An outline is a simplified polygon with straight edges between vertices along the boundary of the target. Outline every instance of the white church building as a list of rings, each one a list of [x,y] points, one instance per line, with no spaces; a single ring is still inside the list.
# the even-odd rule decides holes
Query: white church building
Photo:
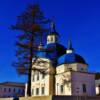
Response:
[[[95,75],[93,74],[94,73],[88,72],[88,65],[84,58],[78,54],[77,54],[72,45],[72,43],[70,39],[68,42],[67,48],[60,44],[59,41],[60,35],[56,32],[55,25],[53,24],[50,32],[47,37],[47,41],[46,45],[42,46],[44,45],[40,44],[39,49],[37,53],[37,59],[33,58],[33,64],[32,68],[38,70],[33,70],[32,73],[32,88],[31,86],[32,92],[32,96],[42,96],[55,95],[78,96],[76,95],[85,96],[95,96]]]

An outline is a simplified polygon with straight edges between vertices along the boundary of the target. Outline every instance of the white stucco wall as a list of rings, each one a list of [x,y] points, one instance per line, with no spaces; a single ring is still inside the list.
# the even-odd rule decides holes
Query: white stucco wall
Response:
[[[86,64],[74,63],[72,64],[65,64],[59,65],[56,69],[57,73],[60,73],[71,70],[75,71],[88,72],[88,66]]]
[[[84,64],[77,63],[76,67],[77,65],[77,71],[86,72],[88,72],[88,65]]]
[[[39,96],[43,95],[41,93],[41,88],[44,87],[45,89],[45,93],[44,91],[45,95],[48,95],[49,93],[48,89],[49,91],[49,76],[47,74],[47,77],[46,75],[44,79],[41,79],[41,78],[37,81],[38,80],[34,80],[34,82],[32,82],[32,89],[34,89],[34,93],[31,95],[36,96],[36,88],[39,88]]]
[[[31,76],[32,80],[32,89],[34,89],[33,97],[34,96],[36,96],[36,88],[39,88],[39,95],[37,96],[50,95],[51,95],[53,91],[52,87],[53,89],[53,76],[52,76],[55,72],[54,67],[52,67],[52,64],[50,60],[48,59],[42,58],[38,58],[35,63],[34,63],[32,67],[37,69],[36,71],[32,71],[32,78]],[[44,94],[41,93],[42,89],[41,91],[41,88],[44,87]],[[43,77],[42,79],[43,73],[41,73],[43,69],[44,73],[44,79]],[[39,75],[39,79],[37,80],[38,75]],[[38,71],[38,68],[40,70],[41,72]],[[34,80],[33,82],[33,78],[34,76]]]
[[[86,95],[91,96],[95,96],[95,78],[94,74],[87,73],[85,72],[81,72],[69,71],[67,72],[61,73],[57,75],[56,76],[56,95],[82,95],[80,96]],[[64,87],[64,93],[59,92],[62,91],[60,89],[60,85],[63,85]],[[86,93],[83,93],[83,84],[87,85],[86,86]]]
[[[75,95],[82,95],[95,96],[95,78],[94,74],[85,73],[79,72],[72,72],[72,94]],[[83,89],[82,85],[85,84],[86,86],[86,93],[83,93]]]
[[[71,72],[65,72],[60,74],[59,74],[55,76],[56,80],[55,86],[56,88],[56,95],[71,95]],[[62,84],[64,89],[63,93],[61,93],[60,85],[61,86]]]

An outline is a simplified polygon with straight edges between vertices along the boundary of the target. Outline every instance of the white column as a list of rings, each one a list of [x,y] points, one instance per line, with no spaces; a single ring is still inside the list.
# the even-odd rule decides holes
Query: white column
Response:
[[[25,83],[25,97],[27,97],[27,93],[28,85],[29,84]]]

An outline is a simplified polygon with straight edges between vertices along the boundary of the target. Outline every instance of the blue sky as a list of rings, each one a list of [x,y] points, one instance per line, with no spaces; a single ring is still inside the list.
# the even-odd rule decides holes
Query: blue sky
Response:
[[[20,33],[19,32],[11,30],[10,27],[10,26],[15,24],[16,22],[16,16],[20,15],[26,8],[28,4],[36,2],[40,2],[39,3],[47,18],[52,18],[53,15],[55,18],[56,26],[57,30],[61,36],[60,40],[63,45],[67,46],[67,42],[70,35],[71,35],[73,43],[73,47],[74,47],[76,52],[82,56],[83,56],[89,65],[89,70],[91,71],[95,71],[100,72],[100,1],[98,0],[0,0],[0,45],[1,43],[0,50],[0,82],[9,81],[18,81],[23,82],[27,79],[22,76],[18,76],[15,69],[11,66],[12,63],[15,58],[15,45],[16,35]]]

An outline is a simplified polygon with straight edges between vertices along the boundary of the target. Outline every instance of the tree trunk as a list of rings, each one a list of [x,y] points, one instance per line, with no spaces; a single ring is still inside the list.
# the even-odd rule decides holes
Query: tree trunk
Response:
[[[33,52],[33,35],[30,40],[31,45],[30,50],[30,63],[29,67],[28,80],[28,91],[27,92],[28,96],[29,96],[33,95],[31,93],[32,84],[31,86],[32,78],[31,80],[32,74],[32,64]]]

